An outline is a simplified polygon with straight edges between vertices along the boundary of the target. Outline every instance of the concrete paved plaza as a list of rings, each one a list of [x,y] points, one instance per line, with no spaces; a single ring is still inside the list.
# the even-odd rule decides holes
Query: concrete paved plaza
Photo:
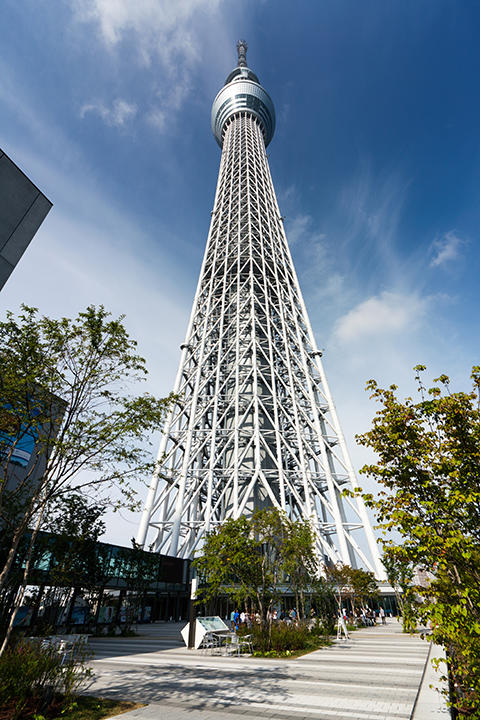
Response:
[[[95,652],[94,668],[95,678],[88,693],[149,703],[147,707],[119,716],[124,720],[231,720],[238,715],[255,717],[321,720],[355,719],[362,720],[410,720],[422,679],[428,652],[428,643],[417,637],[402,634],[400,624],[390,618],[388,625],[364,629],[351,634],[351,640],[337,642],[332,646],[293,660],[260,659],[249,657],[210,656],[198,651],[188,651],[184,646],[179,632],[183,624],[161,624],[139,626],[140,637],[91,639],[91,645]]]

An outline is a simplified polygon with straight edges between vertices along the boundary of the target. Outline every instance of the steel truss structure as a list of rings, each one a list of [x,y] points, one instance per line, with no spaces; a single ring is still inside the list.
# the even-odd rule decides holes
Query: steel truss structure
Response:
[[[361,565],[384,577],[375,538],[361,497],[343,497],[342,489],[356,487],[355,477],[298,282],[270,174],[266,151],[274,126],[273,104],[253,73],[246,66],[243,43],[239,44],[239,65],[215,100],[211,123],[223,151],[207,245],[174,390],[179,398],[168,417],[158,456],[159,466],[152,480],[137,539],[143,545],[150,529],[154,530],[154,547],[158,552],[190,558],[201,545],[203,534],[231,517],[252,513],[259,508],[272,505],[282,509],[292,518],[310,518],[315,529],[318,554],[327,561]],[[356,538],[357,530],[366,534],[363,550]]]

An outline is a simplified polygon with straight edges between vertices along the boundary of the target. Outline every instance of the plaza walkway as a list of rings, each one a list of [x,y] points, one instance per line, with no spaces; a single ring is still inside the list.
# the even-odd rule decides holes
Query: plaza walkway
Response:
[[[165,624],[138,627],[142,637],[132,638],[91,639],[91,644],[95,652],[94,670],[96,676],[88,693],[150,703],[145,707],[117,717],[127,720],[234,720],[236,716],[322,720],[384,720],[410,720],[424,671],[428,650],[428,642],[401,633],[401,626],[393,619],[387,625],[364,629],[351,634],[351,639],[294,660],[282,660],[213,656],[186,650],[178,632],[183,625]]]

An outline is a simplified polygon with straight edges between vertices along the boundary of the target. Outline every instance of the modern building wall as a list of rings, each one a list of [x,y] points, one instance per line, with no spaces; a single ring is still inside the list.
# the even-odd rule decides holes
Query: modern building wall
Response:
[[[0,290],[2,289],[20,259],[51,208],[52,204],[45,196],[0,148]]]

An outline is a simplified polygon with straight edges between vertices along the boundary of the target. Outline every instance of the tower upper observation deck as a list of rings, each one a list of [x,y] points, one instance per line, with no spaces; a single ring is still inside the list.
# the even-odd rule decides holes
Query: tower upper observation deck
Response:
[[[228,76],[224,86],[217,95],[213,103],[211,118],[212,131],[218,143],[222,147],[225,128],[230,118],[241,112],[247,112],[256,117],[260,124],[266,147],[272,140],[275,128],[275,113],[273,103],[268,93],[260,84],[256,75],[247,67],[246,60],[247,43],[242,40],[237,43],[238,59],[238,65]]]

